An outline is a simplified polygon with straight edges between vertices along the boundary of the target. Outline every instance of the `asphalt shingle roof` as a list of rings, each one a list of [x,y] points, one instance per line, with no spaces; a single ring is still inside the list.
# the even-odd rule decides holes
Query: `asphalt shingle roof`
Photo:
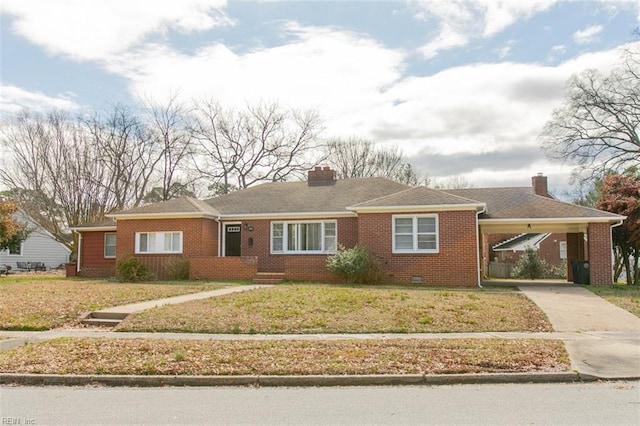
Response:
[[[204,214],[217,215],[219,214],[214,208],[202,201],[189,197],[182,197],[162,202],[150,204],[127,210],[117,213],[116,216],[125,215],[159,214],[182,213],[192,213],[196,214],[200,213]]]
[[[513,187],[511,188],[472,188],[449,190],[444,190],[451,194],[484,202],[487,204],[487,211],[480,216],[481,219],[523,219],[527,218],[538,219],[561,218],[610,218],[615,219],[621,217],[615,214],[572,204],[541,196],[535,194],[532,188],[522,187]]]
[[[383,207],[406,206],[425,206],[448,205],[468,205],[479,204],[479,202],[474,200],[451,194],[431,188],[421,186],[407,189],[403,191],[392,194],[360,203],[353,206],[357,211],[357,207]]]
[[[361,179],[352,179],[338,180],[328,185],[309,186],[306,182],[267,183],[236,192],[219,196],[205,201],[209,205],[223,214],[262,214],[330,212],[344,212],[349,206],[402,191],[411,187],[383,178],[363,178]]]

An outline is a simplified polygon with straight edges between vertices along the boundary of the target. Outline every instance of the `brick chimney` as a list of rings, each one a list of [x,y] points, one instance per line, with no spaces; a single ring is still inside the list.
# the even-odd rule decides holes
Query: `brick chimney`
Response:
[[[336,179],[336,172],[327,166],[323,167],[317,166],[312,170],[308,170],[308,186],[312,186],[333,185]]]
[[[538,173],[537,175],[532,177],[532,186],[535,194],[549,198],[552,198],[548,192],[547,177],[542,174],[544,173]]]

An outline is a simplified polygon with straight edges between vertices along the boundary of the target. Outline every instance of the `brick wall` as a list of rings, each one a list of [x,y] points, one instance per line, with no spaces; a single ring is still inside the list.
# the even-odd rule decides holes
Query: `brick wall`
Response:
[[[174,219],[155,219],[121,220],[117,220],[117,257],[121,258],[127,255],[134,254],[135,248],[135,236],[136,232],[158,232],[183,231],[183,252],[181,255],[185,257],[200,256],[212,256],[217,255],[217,223],[213,219],[195,218],[176,218]],[[136,257],[157,256],[156,254],[136,254]]]
[[[610,225],[607,223],[590,223],[588,227],[588,252],[590,276],[590,285],[612,285],[612,256],[611,233]]]
[[[340,278],[327,269],[326,264],[328,255],[291,255],[284,257],[284,273],[287,280],[300,280],[330,283],[336,283],[340,282]]]
[[[189,259],[190,263],[190,273],[189,278],[193,280],[207,279],[208,280],[243,280],[252,279],[257,273],[258,258],[251,256],[222,257],[212,256],[194,256]]]
[[[83,232],[82,235],[80,263],[81,268],[109,268],[115,266],[115,258],[104,258],[104,249],[105,231],[93,231],[91,232]]]
[[[114,277],[116,274],[115,266],[113,267],[82,267],[81,265],[82,269],[77,274],[78,277],[87,278],[107,278]]]
[[[370,247],[380,258],[382,268],[392,274],[392,280],[396,282],[410,283],[413,276],[421,277],[425,284],[432,285],[476,286],[478,273],[477,266],[476,213],[472,211],[437,212],[439,219],[439,253],[431,254],[392,254],[392,215],[376,213],[360,214],[358,230],[360,242]]]
[[[242,249],[243,256],[254,256],[258,258],[258,271],[265,272],[289,272],[285,277],[289,278],[289,273],[293,274],[297,277],[290,279],[315,280],[318,275],[317,271],[309,271],[307,263],[311,262],[314,265],[324,262],[326,263],[326,255],[304,255],[270,254],[270,228],[271,220],[251,220],[243,222],[241,227]],[[358,218],[337,218],[337,228],[338,244],[347,247],[352,247],[357,243],[358,233]],[[321,261],[315,260],[308,260],[312,258],[325,259]],[[250,227],[254,231],[248,231],[245,227]],[[296,270],[296,265],[300,265],[300,271]],[[326,267],[322,266],[322,272],[326,272]],[[300,258],[308,258],[306,260],[295,260]],[[324,220],[311,218],[307,220]]]

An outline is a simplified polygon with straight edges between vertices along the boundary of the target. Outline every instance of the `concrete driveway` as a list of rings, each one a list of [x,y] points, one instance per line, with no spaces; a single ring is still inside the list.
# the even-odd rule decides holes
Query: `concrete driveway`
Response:
[[[605,378],[640,378],[640,318],[614,305],[584,288],[569,284],[566,285],[522,285],[518,288],[546,313],[555,331],[579,333],[579,338],[565,340],[565,344],[571,360],[572,368],[584,374]]]

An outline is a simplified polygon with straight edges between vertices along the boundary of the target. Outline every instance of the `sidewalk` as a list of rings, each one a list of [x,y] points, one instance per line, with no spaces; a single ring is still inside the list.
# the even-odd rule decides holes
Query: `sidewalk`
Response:
[[[193,385],[206,386],[223,385],[300,386],[408,384],[499,383],[530,382],[559,382],[604,379],[640,379],[640,319],[583,288],[575,286],[539,286],[523,285],[519,289],[545,312],[556,331],[551,333],[506,332],[411,334],[372,334],[256,335],[163,333],[119,333],[105,330],[65,329],[36,332],[0,332],[8,340],[0,340],[0,350],[22,345],[26,342],[36,342],[62,337],[89,337],[203,340],[329,340],[352,339],[453,339],[463,338],[494,339],[529,339],[533,338],[562,340],[569,354],[572,372],[560,373],[451,375],[426,376],[422,375],[400,376],[335,376],[234,377],[94,376],[0,375],[0,383],[79,385],[99,382],[106,385],[129,386]],[[258,285],[236,287],[110,308],[104,311],[130,313],[170,303],[178,303],[264,287]]]

